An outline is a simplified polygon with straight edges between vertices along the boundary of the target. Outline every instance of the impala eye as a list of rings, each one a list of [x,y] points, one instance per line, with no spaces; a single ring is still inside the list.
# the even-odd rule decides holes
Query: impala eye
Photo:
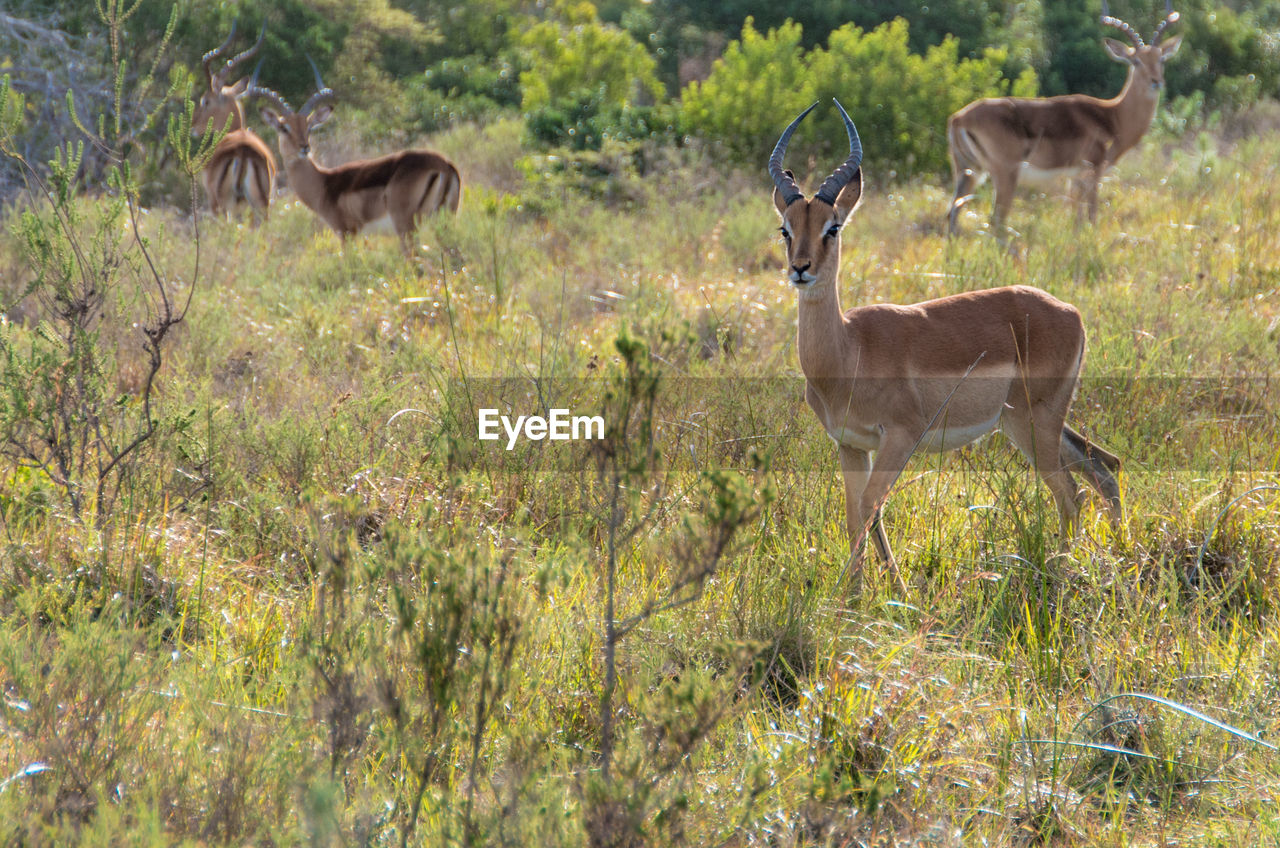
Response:
[[[785,227],[781,227],[780,232],[783,240],[789,243],[791,240],[791,235]]]
[[[838,236],[840,228],[839,224],[832,224],[826,232],[825,235],[826,238],[834,238]]]

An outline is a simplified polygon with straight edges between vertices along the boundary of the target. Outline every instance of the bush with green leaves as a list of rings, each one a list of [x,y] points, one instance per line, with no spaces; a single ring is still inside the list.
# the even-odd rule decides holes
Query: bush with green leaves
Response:
[[[536,145],[544,147],[562,147],[577,151],[601,149],[607,141],[637,142],[651,137],[676,133],[679,114],[667,106],[620,106],[604,104],[595,93],[580,90],[576,95],[533,110],[526,116],[527,138]]]
[[[527,58],[528,69],[520,74],[523,109],[529,111],[581,97],[583,92],[596,97],[602,106],[618,108],[656,102],[664,96],[664,89],[656,75],[656,64],[645,48],[623,30],[599,21],[594,6],[584,3],[559,5],[560,17],[536,23],[520,36],[519,43]]]
[[[183,321],[192,298],[198,265],[189,270],[165,267],[157,257],[151,239],[163,240],[165,233],[144,229],[139,174],[146,172],[153,158],[137,140],[152,131],[161,118],[164,102],[175,97],[180,82],[172,80],[166,97],[153,99],[157,68],[178,19],[173,14],[150,68],[139,77],[124,57],[123,25],[138,5],[100,4],[101,25],[111,34],[110,65],[116,69],[113,97],[90,127],[81,119],[73,93],[66,94],[66,113],[82,137],[62,140],[44,169],[25,158],[22,142],[31,114],[7,74],[0,79],[0,157],[18,166],[27,205],[10,223],[25,261],[24,284],[0,292],[0,456],[11,468],[28,470],[59,492],[68,514],[99,527],[109,524],[121,493],[152,489],[148,483],[133,479],[143,449],[163,427],[156,383],[175,329]],[[189,198],[194,197],[194,181],[213,146],[211,137],[197,146],[191,135],[192,103],[183,114],[168,119],[164,143],[187,184]],[[84,197],[87,147],[102,153],[102,183],[107,191],[101,199]]]
[[[733,159],[748,165],[763,165],[783,126],[813,101],[821,104],[809,130],[794,142],[789,162],[795,167],[814,156],[819,171],[835,167],[847,151],[844,132],[831,101],[838,98],[858,125],[871,169],[904,176],[941,173],[947,169],[946,120],[950,114],[978,97],[1009,95],[1028,96],[1036,93],[1035,75],[1028,69],[1012,82],[1002,76],[1005,53],[988,49],[980,59],[960,59],[956,40],[948,38],[922,55],[910,52],[907,22],[899,19],[868,32],[849,24],[833,32],[825,49],[802,50],[802,27],[791,22],[762,36],[748,18],[740,40],[730,45],[708,79],[685,90],[682,116],[691,130],[720,143]]]

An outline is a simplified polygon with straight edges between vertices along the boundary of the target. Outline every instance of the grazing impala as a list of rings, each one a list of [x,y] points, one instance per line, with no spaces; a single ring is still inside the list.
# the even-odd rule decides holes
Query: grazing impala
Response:
[[[1120,518],[1119,460],[1064,424],[1084,356],[1085,334],[1078,310],[1033,287],[1015,286],[965,293],[911,305],[869,305],[841,311],[837,289],[842,227],[862,195],[861,148],[854,125],[837,102],[850,140],[850,156],[821,186],[812,199],[806,199],[782,161],[791,135],[813,105],[786,127],[767,165],[775,187],[772,198],[781,217],[789,279],[798,292],[798,354],[806,382],[806,399],[837,446],[846,495],[846,515],[855,585],[860,585],[865,536],[869,533],[899,588],[904,587],[880,519],[881,504],[910,457],[918,450],[937,452],[959,448],[996,429],[1003,429],[1049,487],[1059,511],[1064,549],[1074,532],[1081,492],[1071,474],[1077,470],[1105,498],[1115,520]]]
[[[214,72],[213,64],[226,53],[235,36],[235,24],[223,45],[205,54],[202,61],[209,89],[201,98],[193,115],[192,132],[196,135],[228,129],[227,133],[216,146],[203,172],[203,180],[211,211],[216,215],[229,214],[241,203],[246,203],[254,210],[255,220],[266,218],[274,190],[276,167],[274,156],[262,139],[246,126],[241,101],[249,86],[249,79],[243,78],[229,85],[228,78],[235,67],[257,53],[263,41],[265,26],[256,43],[247,50],[227,60],[223,67]]]
[[[344,240],[362,230],[390,224],[400,239],[405,255],[411,255],[411,240],[421,217],[446,208],[456,213],[461,200],[461,178],[455,166],[443,155],[427,150],[404,150],[374,159],[352,162],[329,169],[317,164],[311,156],[310,132],[331,117],[334,92],[325,87],[313,63],[317,90],[296,113],[279,95],[268,89],[252,86],[249,93],[269,103],[261,111],[262,118],[277,131],[279,147],[290,185],[302,202],[323,219]]]
[[[1118,29],[1129,38],[1129,44],[1105,37],[1106,52],[1115,60],[1128,66],[1128,77],[1120,94],[1109,100],[1079,94],[1045,98],[995,98],[979,100],[954,113],[948,121],[948,141],[956,187],[949,213],[949,234],[955,234],[961,209],[986,174],[991,174],[994,192],[992,226],[1000,239],[1019,179],[1045,180],[1067,175],[1075,179],[1076,190],[1087,202],[1090,222],[1096,221],[1098,184],[1108,167],[1139,142],[1150,127],[1164,83],[1163,63],[1179,49],[1181,35],[1161,43],[1165,30],[1180,17],[1166,1],[1166,15],[1147,46],[1131,25],[1109,15],[1104,0],[1102,24]]]

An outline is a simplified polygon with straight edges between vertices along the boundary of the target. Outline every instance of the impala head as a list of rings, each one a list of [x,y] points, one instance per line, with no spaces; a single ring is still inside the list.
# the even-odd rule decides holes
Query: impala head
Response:
[[[259,110],[263,120],[277,131],[281,154],[286,163],[295,158],[308,159],[311,151],[309,140],[310,132],[327,121],[332,115],[332,101],[337,97],[331,88],[325,87],[315,63],[311,64],[318,89],[296,113],[279,94],[256,85],[256,77],[249,90],[250,95],[265,100],[268,105]]]
[[[786,246],[788,278],[798,289],[805,290],[820,280],[830,284],[834,282],[840,255],[840,229],[861,198],[862,190],[861,158],[862,150],[855,126],[837,100],[836,105],[844,121],[850,145],[850,153],[846,161],[825,180],[811,199],[806,199],[800,190],[791,171],[782,169],[782,163],[789,140],[799,124],[817,104],[813,104],[796,118],[782,134],[769,160],[768,169],[774,183],[773,199],[781,218],[781,233]]]
[[[1128,37],[1129,44],[1110,38],[1104,38],[1104,45],[1108,53],[1114,60],[1128,65],[1131,69],[1131,77],[1135,85],[1145,83],[1154,94],[1164,87],[1164,62],[1176,53],[1181,43],[1181,35],[1162,43],[1165,30],[1179,19],[1179,13],[1172,9],[1170,0],[1166,0],[1166,16],[1155,30],[1150,44],[1146,44],[1136,30],[1127,23],[1110,15],[1106,0],[1103,0],[1101,23],[1119,30]]]
[[[228,118],[234,116],[230,128],[234,130],[244,127],[244,115],[239,101],[247,92],[250,83],[246,77],[228,85],[228,80],[233,70],[243,62],[254,56],[262,45],[265,34],[265,22],[257,40],[251,47],[227,60],[221,68],[215,68],[216,61],[225,55],[235,37],[235,26],[234,22],[229,36],[221,45],[203,56],[202,63],[207,82],[207,89],[198,102],[192,119],[192,135],[202,136],[211,123],[213,131],[220,131],[227,123]]]

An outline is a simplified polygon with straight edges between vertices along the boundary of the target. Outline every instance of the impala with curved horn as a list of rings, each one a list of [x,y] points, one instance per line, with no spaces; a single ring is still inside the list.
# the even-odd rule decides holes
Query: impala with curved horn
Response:
[[[246,124],[241,101],[250,86],[250,79],[244,78],[228,85],[228,78],[235,68],[258,52],[265,36],[265,24],[257,40],[251,47],[227,60],[216,72],[213,64],[227,52],[235,38],[235,23],[225,43],[203,55],[202,62],[209,89],[201,97],[193,114],[192,133],[198,136],[208,132],[228,131],[216,146],[203,172],[203,181],[211,211],[216,215],[228,214],[242,203],[250,205],[255,214],[255,220],[266,218],[274,191],[276,163],[270,148]]]
[[[263,119],[277,131],[279,147],[290,185],[302,202],[318,215],[344,240],[363,230],[389,224],[399,236],[405,255],[411,255],[411,240],[421,217],[446,208],[456,213],[460,204],[462,187],[459,172],[451,161],[439,153],[425,150],[403,150],[374,159],[357,161],[331,168],[320,166],[312,157],[310,132],[330,119],[335,92],[325,86],[313,62],[317,90],[296,113],[276,92],[253,85],[249,93],[270,104],[260,110]]]
[[[1064,548],[1074,532],[1081,492],[1071,473],[1077,470],[1104,497],[1115,521],[1120,519],[1119,460],[1066,425],[1085,350],[1085,331],[1077,309],[1034,287],[1014,286],[960,294],[910,305],[876,304],[842,311],[837,287],[842,227],[862,196],[862,148],[852,121],[837,102],[850,142],[850,156],[808,200],[782,162],[790,137],[812,106],[787,126],[768,161],[786,254],[788,278],[798,293],[798,354],[806,382],[806,400],[837,447],[846,496],[846,515],[855,585],[860,585],[865,536],[869,533],[899,588],[905,589],[880,519],[881,503],[915,451],[939,452],[958,448],[1000,428],[1027,457],[1052,492],[1060,517]]]
[[[1128,44],[1106,37],[1103,44],[1111,58],[1129,67],[1125,85],[1117,96],[1106,100],[1079,94],[1044,98],[989,98],[969,104],[949,117],[947,133],[956,191],[949,211],[949,234],[955,234],[961,209],[987,174],[991,175],[994,192],[992,226],[1000,238],[1004,238],[1004,226],[1019,180],[1047,180],[1066,175],[1075,179],[1075,192],[1087,203],[1090,222],[1096,222],[1098,185],[1106,170],[1139,141],[1150,128],[1164,81],[1164,62],[1175,54],[1182,40],[1180,35],[1161,43],[1166,29],[1180,17],[1166,0],[1166,15],[1147,46],[1132,26],[1110,15],[1104,0],[1101,22],[1125,34]]]

